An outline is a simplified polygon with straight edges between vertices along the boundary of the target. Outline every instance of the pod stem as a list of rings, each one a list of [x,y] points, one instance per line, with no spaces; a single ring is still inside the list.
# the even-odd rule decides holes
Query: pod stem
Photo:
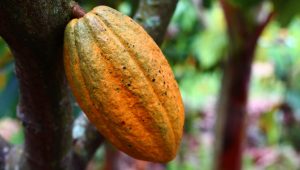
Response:
[[[71,4],[72,8],[72,17],[74,18],[78,18],[78,19],[83,17],[86,13],[84,9],[77,3],[76,2],[72,2]]]

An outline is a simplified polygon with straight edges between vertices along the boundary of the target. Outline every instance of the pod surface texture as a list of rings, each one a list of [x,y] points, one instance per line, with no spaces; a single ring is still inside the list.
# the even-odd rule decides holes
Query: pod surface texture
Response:
[[[173,159],[176,155],[181,140],[184,121],[184,108],[179,89],[171,69],[160,49],[143,28],[130,18],[109,7],[103,6],[98,6],[81,18],[70,21],[65,30],[64,45],[64,62],[66,74],[69,83],[76,100],[91,122],[101,133],[104,137],[120,150],[135,158],[155,162],[167,162]]]

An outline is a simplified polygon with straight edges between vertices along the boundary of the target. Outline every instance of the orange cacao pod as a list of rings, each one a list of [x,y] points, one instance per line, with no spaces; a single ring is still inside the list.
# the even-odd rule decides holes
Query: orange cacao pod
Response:
[[[171,69],[160,49],[146,32],[136,23],[130,18],[109,7],[104,6],[100,6],[95,8],[80,19],[73,19],[67,26],[65,31],[64,48],[64,61],[67,78],[73,93],[78,103],[89,119],[96,127],[106,139],[122,151],[135,158],[155,162],[165,162],[169,161],[175,157],[182,136],[184,117],[184,108],[179,90]]]

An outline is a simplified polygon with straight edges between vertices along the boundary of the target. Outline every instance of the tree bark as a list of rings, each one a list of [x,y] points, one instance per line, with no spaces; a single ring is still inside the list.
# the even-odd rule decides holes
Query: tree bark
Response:
[[[226,0],[221,0],[222,6],[228,27],[229,43],[229,53],[225,65],[223,75],[221,92],[217,109],[218,116],[216,124],[215,159],[214,169],[219,170],[240,170],[241,168],[243,146],[245,141],[244,140],[246,124],[248,95],[250,78],[251,76],[251,68],[258,39],[266,26],[272,17],[272,13],[261,23],[256,23],[254,18],[249,19],[249,15],[243,10],[233,6]]]
[[[6,163],[5,165],[5,163],[7,154],[8,154],[11,148],[11,146],[1,135],[0,137],[0,170],[4,170],[5,168]]]
[[[161,45],[163,41],[164,37],[165,34],[171,19],[175,11],[178,0],[140,0],[139,7],[134,17],[135,20],[140,23],[143,27],[154,40],[158,45]]]
[[[218,131],[216,137],[216,145],[219,150],[217,156],[218,162],[216,170],[237,170],[241,169],[242,149],[244,142],[245,125],[246,115],[246,111],[248,95],[248,89],[251,72],[251,64],[253,59],[253,55],[254,49],[250,48],[248,49],[242,49],[231,54],[228,59],[225,65],[223,76],[221,95],[219,101],[219,106],[217,111],[218,115],[218,120],[216,124]]]
[[[73,127],[75,131],[79,131],[80,134],[75,134],[79,136],[74,136],[73,143],[73,149],[72,147],[70,166],[69,170],[82,170],[86,168],[89,162],[99,147],[104,141],[104,138],[97,130],[87,119],[84,115],[80,115],[76,120]]]
[[[64,28],[71,16],[71,11],[70,0],[44,0],[34,1],[26,0],[22,1],[14,0],[0,0],[0,34],[9,45],[15,58],[16,73],[20,83],[20,98],[18,115],[24,125],[25,139],[24,151],[22,156],[23,164],[18,166],[23,170],[59,170],[66,169],[67,163],[68,153],[71,147],[71,134],[72,116],[67,91],[67,87],[64,74],[62,54]]]
[[[74,14],[74,3],[69,0],[44,0],[36,1],[0,0],[0,34],[8,44],[14,56],[17,76],[20,82],[20,100],[18,108],[18,115],[24,125],[25,137],[25,141],[24,148],[17,151],[21,154],[19,160],[12,161],[22,163],[18,165],[10,163],[8,169],[13,169],[18,166],[23,170],[61,170],[70,168],[70,162],[75,164],[82,168],[86,166],[87,162],[91,157],[103,140],[91,126],[87,125],[86,135],[94,135],[92,140],[90,136],[84,136],[84,138],[75,139],[73,148],[72,145],[71,133],[72,125],[72,117],[69,100],[67,92],[67,86],[64,73],[62,52],[64,27],[72,17],[81,17],[85,13],[76,5]],[[168,25],[176,6],[177,0],[168,1],[142,1],[136,16],[148,32],[155,40],[160,45]],[[78,143],[84,142],[83,146],[78,147]],[[85,152],[84,157],[78,150]],[[93,147],[87,147],[90,143]],[[85,138],[88,138],[88,140],[81,141]]]

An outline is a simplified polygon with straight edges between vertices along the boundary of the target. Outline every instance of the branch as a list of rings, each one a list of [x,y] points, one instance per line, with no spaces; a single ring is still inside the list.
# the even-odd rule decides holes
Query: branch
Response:
[[[85,169],[88,163],[94,155],[99,146],[103,143],[104,139],[94,126],[88,121],[86,117],[82,114],[75,120],[73,128],[73,145],[71,155],[70,168],[68,169],[73,170],[81,170]]]
[[[233,6],[226,0],[221,0],[221,3],[228,27],[229,41],[229,55],[224,68],[222,83],[222,87],[217,107],[217,111],[218,115],[216,124],[215,147],[215,169],[220,170],[237,170],[241,169],[242,154],[243,148],[246,125],[247,108],[249,85],[251,74],[251,67],[253,60],[258,38],[259,38],[262,32],[273,16],[271,14],[264,22],[259,25],[257,23],[253,23],[254,19],[247,19],[245,11]]]
[[[159,46],[163,41],[167,28],[175,10],[178,0],[141,0],[139,6],[139,7],[134,17],[135,20],[141,24],[144,28],[150,35]]]
[[[0,138],[0,169],[2,169],[0,170],[5,169],[6,161],[5,163],[6,157],[8,154],[11,148],[11,146],[1,135]]]
[[[275,11],[271,11],[267,16],[263,22],[258,24],[255,30],[256,30],[253,37],[255,38],[255,36],[257,40],[258,39],[264,30],[265,28],[270,22],[274,16],[275,15]]]
[[[81,7],[78,3],[74,2],[73,2],[71,6],[72,6],[72,17],[75,18],[79,18],[83,17],[86,13],[82,7],[81,9]]]
[[[21,2],[18,0],[0,0],[0,34],[9,45],[15,58],[16,68],[16,73],[20,83],[20,89],[19,116],[24,125],[25,137],[25,143],[22,157],[23,163],[15,167],[24,170],[59,170],[66,169],[67,164],[68,152],[71,147],[71,132],[72,116],[67,91],[62,58],[63,36],[65,26],[70,19],[71,15],[71,9],[70,0],[43,0],[35,1],[25,0]]]

